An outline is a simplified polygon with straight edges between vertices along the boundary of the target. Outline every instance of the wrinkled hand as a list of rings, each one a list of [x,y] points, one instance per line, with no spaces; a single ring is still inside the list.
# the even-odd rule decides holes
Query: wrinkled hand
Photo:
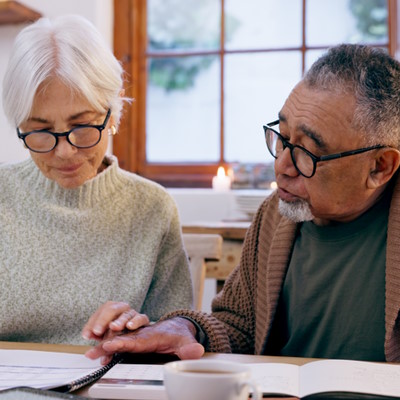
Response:
[[[196,328],[189,320],[177,317],[164,321],[158,322],[152,325],[143,327],[133,332],[129,332],[121,335],[106,339],[88,351],[85,355],[91,359],[95,359],[101,357],[101,362],[105,364],[110,361],[113,354],[126,352],[137,353],[151,353],[172,354],[176,355],[181,359],[196,359],[201,357],[204,353],[204,347],[195,340]]]
[[[94,314],[90,318],[82,330],[82,336],[88,340],[92,339],[100,341],[120,333],[125,329],[131,330],[135,330],[150,323],[149,319],[146,314],[141,314],[130,308],[128,304],[121,302],[115,302],[109,301],[100,306]]]

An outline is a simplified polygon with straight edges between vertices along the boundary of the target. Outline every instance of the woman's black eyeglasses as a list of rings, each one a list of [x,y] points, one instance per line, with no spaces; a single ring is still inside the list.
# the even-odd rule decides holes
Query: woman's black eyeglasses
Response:
[[[111,115],[111,110],[109,109],[104,121],[101,125],[79,125],[68,131],[60,133],[56,133],[46,130],[36,130],[24,133],[21,133],[19,128],[17,128],[17,133],[19,138],[24,141],[25,146],[31,151],[39,153],[46,153],[52,151],[57,146],[59,137],[65,137],[70,144],[78,148],[89,148],[93,147],[99,143],[101,139],[102,132],[105,128]]]
[[[317,163],[323,161],[327,161],[362,153],[372,150],[382,148],[387,146],[379,145],[338,153],[318,157],[306,149],[304,147],[292,144],[287,140],[277,131],[271,128],[279,124],[279,120],[263,125],[266,143],[269,151],[276,160],[282,152],[287,148],[289,148],[292,161],[297,171],[303,176],[310,179],[315,173]]]

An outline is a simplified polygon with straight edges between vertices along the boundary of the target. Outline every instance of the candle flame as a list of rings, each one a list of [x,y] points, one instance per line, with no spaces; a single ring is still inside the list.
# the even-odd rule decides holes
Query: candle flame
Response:
[[[274,181],[270,183],[270,188],[272,189],[276,189],[278,186],[276,182]]]
[[[220,166],[219,168],[218,166],[217,175],[219,177],[223,177],[227,174],[225,174],[225,170],[224,167]]]

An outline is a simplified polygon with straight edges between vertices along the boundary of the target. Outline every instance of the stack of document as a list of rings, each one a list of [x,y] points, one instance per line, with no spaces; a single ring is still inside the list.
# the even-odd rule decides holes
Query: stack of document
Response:
[[[80,354],[24,350],[0,350],[0,390],[3,390],[21,386],[44,389],[55,389],[66,392],[76,390],[83,386],[96,380],[116,363],[116,360],[106,366],[101,365],[99,360],[91,360]]]

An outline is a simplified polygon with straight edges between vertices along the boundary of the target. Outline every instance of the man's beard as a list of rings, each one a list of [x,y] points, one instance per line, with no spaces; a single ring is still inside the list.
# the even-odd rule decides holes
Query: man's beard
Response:
[[[307,202],[303,200],[298,200],[294,202],[289,202],[279,199],[279,211],[281,215],[296,223],[301,222],[310,221],[314,219],[314,217]]]

